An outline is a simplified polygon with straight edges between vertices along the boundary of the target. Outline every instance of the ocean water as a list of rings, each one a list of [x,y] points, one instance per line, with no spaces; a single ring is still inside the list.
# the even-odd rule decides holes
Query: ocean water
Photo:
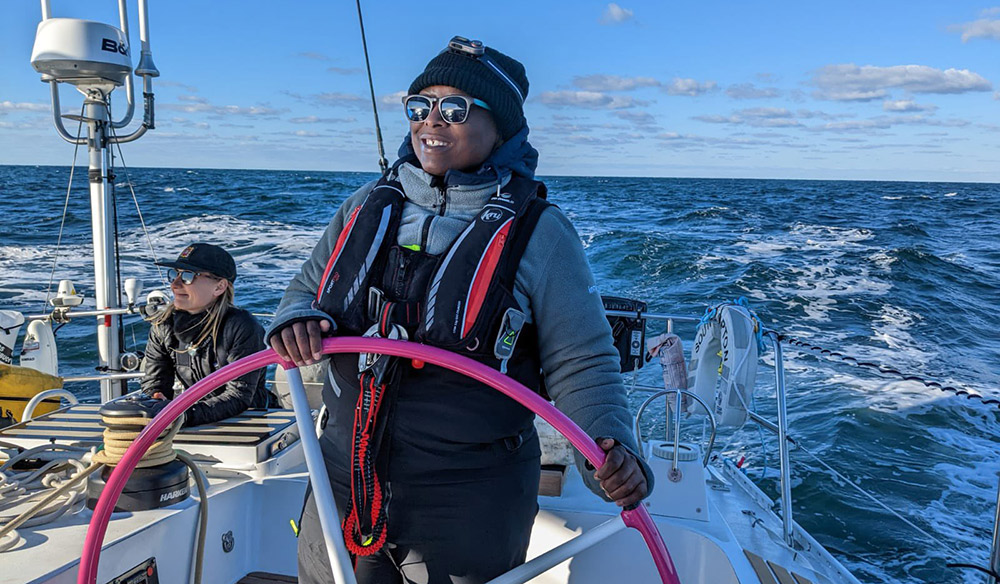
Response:
[[[603,293],[643,299],[655,310],[699,317],[709,305],[745,295],[766,325],[820,346],[1000,398],[1000,250],[1000,184],[549,177],[550,197],[575,223]],[[979,573],[945,568],[945,562],[987,563],[999,467],[1000,410],[784,346],[791,432],[806,448],[944,543],[932,542],[859,495],[801,451],[792,451],[795,519],[866,582],[983,582]],[[190,241],[210,241],[227,247],[238,262],[237,303],[258,312],[270,312],[340,202],[375,174],[184,169],[119,169],[116,188],[122,273],[142,279],[146,289],[166,288],[151,258],[172,258]],[[86,171],[79,169],[69,190],[69,168],[0,166],[0,202],[7,211],[0,233],[0,306],[38,314],[60,278],[71,278],[92,307],[92,256]],[[750,425],[720,438],[727,456],[746,457],[745,469],[773,495],[777,493],[777,441]],[[58,329],[62,375],[92,373],[92,329],[88,319]],[[755,399],[760,411],[774,419],[773,353],[768,351],[759,370]],[[129,321],[125,336],[129,348],[142,346],[147,331],[141,322]],[[647,430],[663,431],[662,407],[651,412]],[[659,372],[648,366],[640,373],[640,383],[658,384]],[[128,184],[133,185],[148,231],[144,234]],[[76,386],[82,398],[96,398],[97,386]],[[69,197],[60,246],[56,245],[68,189]],[[690,342],[695,328],[679,326],[677,331]]]

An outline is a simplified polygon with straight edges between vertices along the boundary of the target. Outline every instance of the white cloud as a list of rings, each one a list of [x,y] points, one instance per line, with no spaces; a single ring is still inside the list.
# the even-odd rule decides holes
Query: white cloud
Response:
[[[964,44],[973,38],[983,38],[996,40],[1000,40],[1000,20],[984,18],[975,21],[961,24],[952,25],[947,28],[952,32],[961,33],[961,39]],[[983,16],[996,14],[996,12],[986,11]]]
[[[408,94],[405,90],[401,90],[390,94],[384,95],[379,98],[379,103],[386,105],[392,105],[394,106],[402,104],[402,98]]]
[[[333,73],[343,75],[350,75],[360,73],[362,69],[356,68],[348,68],[332,66],[327,68],[327,71]]]
[[[177,99],[180,101],[192,103],[208,103],[208,99],[201,96],[191,95],[179,95]]]
[[[328,56],[322,53],[309,51],[297,53],[297,56],[308,59],[312,60],[325,61],[331,61],[332,59]]]
[[[194,86],[174,81],[160,80],[155,81],[157,87],[162,87],[179,88],[184,90],[190,93],[197,93],[198,89]]]
[[[826,131],[842,133],[845,132],[870,132],[873,130],[881,130],[890,128],[892,124],[888,119],[882,118],[877,119],[861,120],[855,120],[839,122],[832,122],[824,125],[811,127],[808,129],[816,131]]]
[[[333,106],[346,104],[350,105],[365,105],[370,101],[358,95],[339,92],[327,92],[309,96],[321,104]]]
[[[901,89],[916,93],[954,94],[968,92],[993,90],[991,83],[981,76],[968,70],[949,69],[943,70],[921,65],[904,65],[884,67],[874,66],[859,66],[851,64],[826,65],[814,73],[811,84],[819,88],[814,94],[817,98],[839,101],[868,101],[888,97],[890,89]]]
[[[627,91],[636,89],[642,87],[655,87],[660,86],[660,82],[653,78],[649,77],[624,77],[613,75],[606,75],[594,74],[596,75],[580,76],[573,78],[573,85],[581,89],[588,91]]]
[[[633,10],[624,8],[615,3],[609,3],[606,8],[601,18],[600,23],[606,25],[614,25],[623,23],[634,18],[634,14]]]
[[[648,112],[642,111],[631,111],[626,110],[614,112],[614,115],[637,126],[644,127],[655,126],[656,122],[655,117]]]
[[[726,90],[726,94],[733,99],[761,99],[777,97],[781,94],[777,88],[769,87],[758,87],[751,83],[730,85]]]
[[[227,116],[232,115],[254,117],[274,117],[287,110],[281,110],[265,106],[239,106],[233,105],[217,106],[207,103],[173,104],[168,103],[156,106],[169,111],[180,111],[190,113],[206,113],[221,116]]]
[[[16,102],[8,101],[0,101],[0,112],[15,111],[50,112],[51,108],[50,104],[46,103]]]
[[[725,138],[687,134],[682,134],[674,132],[667,132],[656,135],[656,138],[665,144],[680,148],[711,146],[735,148],[739,149],[754,146],[771,145],[772,143],[762,139],[741,138],[735,137]]]
[[[28,130],[41,128],[41,126],[28,122],[12,122],[0,121],[0,128],[21,130],[28,129]]]
[[[878,130],[885,130],[897,125],[927,126],[938,127],[964,127],[970,125],[970,121],[958,119],[937,119],[918,114],[905,116],[879,116],[874,118],[862,120],[853,120],[828,123],[824,125],[807,127],[812,131],[827,131],[840,133],[849,132],[859,132],[866,133]]]
[[[795,127],[802,126],[801,122],[795,119],[795,114],[784,108],[751,108],[738,111],[729,116],[714,115],[696,116],[693,119],[709,123],[721,124],[746,125],[756,127]]]
[[[649,104],[645,101],[637,100],[628,96],[610,96],[603,93],[590,91],[558,91],[556,92],[544,92],[537,98],[541,103],[555,107],[575,106],[590,109],[625,109]]]
[[[326,118],[315,116],[305,116],[303,117],[294,117],[287,120],[291,123],[300,124],[329,123],[348,123],[356,121],[356,118]]]
[[[930,104],[919,104],[912,100],[887,100],[883,102],[883,110],[889,112],[904,113],[925,111],[932,112],[938,109],[937,106]]]
[[[339,92],[329,92],[305,95],[282,89],[281,93],[300,101],[311,103],[315,105],[332,106],[337,106],[344,105],[358,107],[366,107],[370,105],[370,98],[354,94]]]
[[[693,79],[687,78],[675,78],[664,86],[664,90],[671,95],[698,96],[717,90],[717,83],[713,81],[699,82]]]

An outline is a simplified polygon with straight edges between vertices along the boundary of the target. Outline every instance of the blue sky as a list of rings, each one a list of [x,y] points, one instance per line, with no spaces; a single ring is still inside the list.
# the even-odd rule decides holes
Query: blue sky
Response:
[[[366,30],[387,150],[393,154],[406,129],[397,96],[455,33],[479,39],[525,63],[531,86],[525,110],[540,157],[539,174],[975,181],[1000,182],[1000,6],[957,1],[809,2],[515,1],[493,2],[364,2]],[[155,81],[157,129],[124,150],[129,166],[360,170],[377,170],[375,139],[354,2],[152,1],[150,7],[153,56],[162,76]],[[48,90],[28,63],[40,9],[37,2],[19,0],[4,3],[0,20],[0,164],[69,164],[73,149],[55,135],[48,106]],[[115,22],[114,3],[53,0],[53,14]],[[75,89],[62,89],[65,112],[80,108]],[[138,55],[138,26],[133,24],[133,41]]]

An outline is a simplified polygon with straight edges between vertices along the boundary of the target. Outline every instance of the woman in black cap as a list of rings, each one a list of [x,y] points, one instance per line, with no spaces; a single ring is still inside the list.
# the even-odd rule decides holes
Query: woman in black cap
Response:
[[[185,389],[221,367],[263,349],[263,327],[249,312],[233,305],[234,295],[233,283],[237,275],[235,262],[231,255],[221,247],[204,243],[195,243],[185,248],[174,262],[157,263],[170,268],[167,273],[174,299],[164,310],[153,317],[145,352],[144,376],[141,380],[141,388],[147,396],[166,400],[173,399],[175,380]],[[256,371],[233,380],[200,400],[186,412],[184,425],[191,426],[212,423],[238,414],[249,408],[268,407],[268,393],[264,387],[264,371]]]
[[[561,211],[545,201],[545,186],[533,179],[538,154],[530,145],[522,106],[529,86],[522,64],[479,42],[455,37],[412,83],[402,103],[410,126],[397,160],[382,179],[361,188],[341,206],[311,256],[287,288],[267,337],[278,354],[300,365],[319,361],[323,334],[366,335],[416,340],[472,357],[547,395],[609,453],[601,469],[587,469],[581,456],[576,461],[591,490],[621,506],[637,504],[652,488],[652,476],[636,450],[611,331],[578,235]],[[500,393],[445,369],[412,361],[373,355],[332,357],[323,395],[331,416],[320,439],[359,583],[478,583],[488,581],[524,561],[537,504],[540,448],[531,413]],[[307,498],[299,538],[299,582],[328,582],[330,572],[313,499]]]

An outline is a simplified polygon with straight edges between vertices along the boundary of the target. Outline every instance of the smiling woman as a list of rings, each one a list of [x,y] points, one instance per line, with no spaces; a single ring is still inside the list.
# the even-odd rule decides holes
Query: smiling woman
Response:
[[[210,244],[196,243],[186,247],[175,261],[158,264],[169,268],[168,275],[174,300],[166,309],[153,318],[145,351],[144,374],[141,383],[143,393],[156,399],[169,400],[175,398],[175,388],[178,384],[183,391],[221,367],[263,349],[263,328],[249,312],[234,306],[234,282],[237,275],[235,260],[223,248]],[[265,388],[263,371],[256,371],[228,383],[196,404],[186,413],[185,425],[192,426],[210,423],[236,415],[251,407],[268,407],[271,398]]]
[[[361,188],[341,206],[306,264],[287,288],[267,337],[278,354],[302,366],[320,359],[321,336],[330,333],[412,339],[472,357],[541,392],[543,375],[548,396],[609,453],[601,469],[580,469],[594,492],[623,506],[637,504],[652,488],[652,474],[635,452],[617,354],[579,237],[562,212],[545,201],[546,187],[533,179],[538,153],[529,143],[523,104],[529,84],[521,63],[479,42],[455,36],[412,83],[403,104],[410,131],[399,149],[399,157],[382,178]],[[539,441],[530,411],[476,382],[435,366],[374,355],[332,357],[323,396],[331,414],[321,440],[349,550],[353,553],[359,583],[483,583],[524,562],[537,504],[540,463]],[[299,539],[299,582],[326,582],[330,573],[314,500],[306,501]]]
[[[433,86],[422,89],[419,95],[406,96],[404,103],[407,116],[411,123],[410,129],[412,145],[423,169],[431,175],[442,176],[450,169],[471,170],[483,161],[502,141],[485,102],[465,95],[457,88],[446,86]]]

